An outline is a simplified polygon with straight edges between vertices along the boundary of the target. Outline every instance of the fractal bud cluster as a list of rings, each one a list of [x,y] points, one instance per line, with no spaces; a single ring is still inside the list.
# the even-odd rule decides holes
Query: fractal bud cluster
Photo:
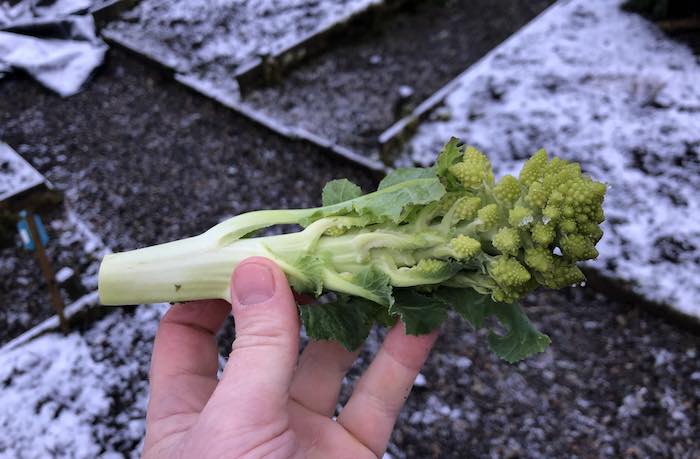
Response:
[[[283,269],[295,291],[317,295],[334,292],[332,301],[300,308],[300,315],[311,338],[336,340],[351,350],[360,346],[375,323],[388,325],[400,317],[408,334],[424,334],[441,325],[451,307],[476,327],[493,324],[489,316],[501,321],[506,333],[489,333],[489,346],[510,363],[545,349],[550,339],[533,328],[516,301],[537,287],[562,288],[585,280],[576,262],[597,257],[596,243],[602,238],[603,201],[607,186],[582,174],[579,164],[549,157],[541,149],[525,163],[517,178],[508,174],[496,182],[489,159],[475,148],[462,146],[456,138],[447,143],[431,168],[397,168],[383,179],[375,192],[364,194],[358,186],[345,179],[330,181],[323,190],[321,208],[257,211],[236,216],[195,237],[138,250],[105,256],[100,270],[99,288],[102,304],[126,304],[218,298],[230,300],[229,281],[235,266],[250,255],[271,258]],[[250,237],[257,230],[278,224],[299,224],[305,229],[284,235]]]

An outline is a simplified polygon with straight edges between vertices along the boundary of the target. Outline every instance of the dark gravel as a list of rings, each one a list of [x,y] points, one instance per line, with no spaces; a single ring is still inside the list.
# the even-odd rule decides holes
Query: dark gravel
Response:
[[[337,38],[330,50],[312,59],[286,76],[281,84],[251,92],[245,98],[247,103],[287,123],[304,128],[366,155],[377,157],[377,138],[380,133],[526,23],[553,1],[547,0],[518,1],[514,0],[434,0],[412,3],[388,19],[377,24],[364,24]]]
[[[527,298],[525,304],[529,315],[542,331],[550,335],[553,345],[542,355],[512,366],[500,361],[486,348],[484,333],[474,335],[462,321],[453,320],[448,323],[424,371],[427,385],[413,392],[392,439],[406,457],[462,458],[467,457],[551,458],[556,457],[600,458],[700,458],[700,336],[681,329],[630,304],[619,303],[587,289],[571,289],[563,292],[541,292]]]

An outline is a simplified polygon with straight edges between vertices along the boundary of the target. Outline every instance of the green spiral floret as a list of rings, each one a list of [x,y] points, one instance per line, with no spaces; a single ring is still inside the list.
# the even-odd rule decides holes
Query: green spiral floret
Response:
[[[540,179],[544,175],[548,159],[546,152],[543,150],[539,150],[527,161],[526,161],[521,170],[519,176],[521,183],[527,186]]]
[[[422,259],[411,269],[427,274],[435,274],[440,272],[448,266],[447,262],[442,260],[430,258]]]
[[[554,222],[558,221],[561,216],[561,212],[560,208],[554,205],[548,204],[543,210],[542,214],[544,220],[548,222],[550,221]]]
[[[531,276],[527,269],[520,264],[515,258],[503,255],[495,257],[493,261],[489,265],[489,272],[496,282],[505,289],[521,286],[530,280]]]
[[[494,225],[498,222],[499,216],[499,207],[495,204],[489,204],[478,211],[478,218],[485,227],[490,227]]]
[[[580,225],[579,229],[580,233],[590,238],[592,242],[596,243],[602,238],[603,234],[603,230],[596,224],[592,222],[590,222]]]
[[[517,179],[511,175],[505,175],[494,188],[494,196],[500,201],[510,204],[514,203],[520,195],[521,191],[520,185]]]
[[[533,222],[533,215],[532,211],[528,208],[520,206],[517,206],[510,210],[509,215],[508,221],[511,226],[518,227],[527,226]]]
[[[493,246],[503,254],[513,255],[517,255],[521,242],[520,237],[517,230],[507,227],[503,227],[494,236],[492,240]]]
[[[531,230],[531,236],[534,243],[540,245],[545,246],[549,246],[554,240],[555,236],[555,232],[554,227],[550,224],[546,224],[538,222],[534,224]]]
[[[469,260],[481,252],[481,243],[477,240],[464,235],[460,235],[450,240],[450,245],[455,255],[455,257],[461,260]]]
[[[575,260],[585,260],[597,258],[598,252],[593,242],[588,238],[579,234],[575,234],[573,235],[565,236],[560,239],[559,244],[564,255]]]
[[[528,192],[525,199],[528,204],[533,207],[540,209],[544,208],[548,200],[548,194],[541,182],[535,182],[530,185]]]
[[[326,229],[325,233],[327,236],[334,237],[340,236],[344,234],[348,231],[348,227],[337,226],[336,226]]]
[[[468,147],[464,153],[462,161],[455,164],[449,167],[449,171],[459,180],[466,189],[477,188],[483,184],[489,185],[493,183],[493,172],[490,162],[486,156],[473,147]]]
[[[561,231],[568,234],[575,233],[577,229],[577,225],[575,221],[572,219],[564,219],[559,223],[559,227]]]
[[[542,284],[549,288],[557,289],[575,285],[585,280],[585,276],[581,271],[574,263],[566,261],[562,256],[553,256],[553,267],[548,271],[541,273]]]
[[[475,217],[478,210],[481,205],[481,199],[478,197],[464,197],[455,202],[455,210],[453,223],[456,223],[462,220],[471,220]]]
[[[544,247],[528,248],[525,252],[524,260],[526,265],[539,272],[546,272],[553,268],[553,256],[550,250]]]

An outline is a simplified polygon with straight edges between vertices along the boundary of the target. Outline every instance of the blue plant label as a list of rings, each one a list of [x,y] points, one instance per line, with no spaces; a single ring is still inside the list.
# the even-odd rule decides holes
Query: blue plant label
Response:
[[[25,249],[31,251],[36,250],[36,244],[32,237],[27,220],[27,214],[24,210],[19,213],[20,219],[17,225],[17,229]],[[34,217],[35,226],[39,237],[41,246],[46,246],[49,240],[47,232],[40,217],[35,214]]]

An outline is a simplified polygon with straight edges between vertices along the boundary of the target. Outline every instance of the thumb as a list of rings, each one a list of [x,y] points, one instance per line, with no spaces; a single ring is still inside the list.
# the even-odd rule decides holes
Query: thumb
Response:
[[[277,414],[279,407],[286,405],[289,388],[296,365],[299,348],[299,322],[296,304],[284,273],[275,263],[261,256],[245,259],[235,270],[232,277],[231,294],[236,336],[223,376],[209,402],[230,407],[255,400],[259,416],[268,416],[267,408]]]

